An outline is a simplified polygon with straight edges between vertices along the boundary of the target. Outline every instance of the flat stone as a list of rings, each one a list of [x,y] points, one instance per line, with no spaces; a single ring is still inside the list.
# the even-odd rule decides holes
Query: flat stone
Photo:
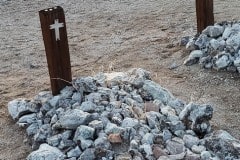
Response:
[[[63,114],[65,115],[60,116],[58,121],[55,123],[53,127],[55,128],[72,129],[76,129],[78,126],[87,124],[92,121],[95,120],[93,116],[90,114],[86,112],[84,112],[78,109],[74,109],[72,110],[68,110]]]
[[[128,153],[124,153],[122,154],[116,155],[114,159],[117,160],[132,160],[132,156]]]
[[[135,128],[139,126],[139,121],[137,119],[129,118],[128,117],[126,118],[122,121],[121,127],[125,128],[130,127]]]
[[[82,110],[82,111],[91,113],[94,112],[97,107],[97,105],[90,101],[86,101],[82,103],[80,107],[77,108],[81,110]]]
[[[108,140],[112,143],[122,143],[122,139],[120,134],[111,134],[108,136]]]
[[[75,147],[75,148],[67,152],[67,156],[68,158],[75,157],[79,157],[80,156],[82,152],[78,146]]]
[[[93,140],[85,139],[87,140],[82,139],[81,141],[80,139],[81,143],[80,145],[82,150],[84,150],[93,146],[94,143]]]
[[[173,99],[173,95],[166,89],[163,88],[158,84],[152,81],[148,80],[146,80],[145,82],[144,80],[143,90],[144,90],[149,94],[155,99],[160,100],[163,104],[167,104],[169,101]]]
[[[14,100],[9,102],[8,105],[8,111],[12,118],[15,120],[26,114],[33,113],[37,113],[39,111],[40,107],[41,106],[39,106],[34,103],[28,101],[24,99],[16,99]]]
[[[93,139],[94,133],[95,133],[95,129],[84,125],[80,125],[77,129],[75,133],[73,141],[74,140],[76,142],[79,140]]]
[[[102,138],[97,138],[94,142],[95,149],[96,148],[100,148],[108,150],[112,148],[110,147],[112,147],[110,143],[106,137],[100,137]]]
[[[109,134],[118,134],[122,132],[123,132],[124,129],[121,127],[119,127],[115,124],[109,122],[106,127],[105,130],[106,133]]]
[[[178,141],[172,140],[168,140],[166,143],[166,148],[170,153],[171,155],[182,154],[180,153],[185,152],[185,148],[184,143],[179,143]]]
[[[191,149],[194,153],[199,154],[203,153],[202,152],[206,150],[206,147],[199,145],[200,146],[194,145],[193,145]]]
[[[19,126],[23,126],[22,127],[31,125],[33,123],[37,123],[37,117],[36,113],[31,113],[33,114],[28,114],[21,117],[19,119],[17,123]]]
[[[199,143],[199,138],[191,135],[185,135],[183,136],[183,140],[184,142],[186,147],[190,149],[191,149],[193,145],[198,145]]]
[[[83,151],[78,160],[95,160],[96,156],[95,153],[95,149],[93,148],[89,148],[87,149],[84,151]]]
[[[49,146],[51,145],[45,144],[41,144],[38,150],[32,152],[27,158],[27,160],[38,160],[42,159],[51,160],[49,159],[55,160],[53,159],[59,160],[63,160],[65,159],[65,155],[57,148]]]

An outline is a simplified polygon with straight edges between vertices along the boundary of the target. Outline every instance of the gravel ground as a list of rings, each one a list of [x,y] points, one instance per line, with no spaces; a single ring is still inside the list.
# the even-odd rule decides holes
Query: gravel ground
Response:
[[[151,0],[147,1],[141,0],[73,0],[69,1],[65,0],[54,0],[48,1],[38,0],[34,1],[26,0],[17,1],[9,0],[0,0],[0,91],[0,160],[19,160],[24,159],[31,149],[27,143],[25,133],[12,121],[7,112],[7,102],[13,99],[22,97],[31,98],[40,91],[45,90],[49,90],[49,79],[38,14],[39,10],[58,5],[62,6],[65,10],[73,76],[93,75],[98,72],[125,71],[131,68],[136,67],[144,68],[152,73],[152,78],[163,86],[169,89],[174,95],[188,102],[192,101],[200,103],[209,103],[213,105],[215,110],[214,117],[211,124],[216,128],[221,128],[226,130],[236,137],[240,138],[239,132],[240,128],[239,124],[240,80],[239,74],[235,73],[218,72],[200,69],[198,65],[190,67],[183,66],[182,63],[188,54],[183,47],[179,47],[178,43],[182,36],[194,35],[196,31],[195,7],[194,0]],[[215,0],[215,21],[218,22],[226,20],[240,19],[239,0]],[[172,67],[177,67],[174,69],[168,69]]]

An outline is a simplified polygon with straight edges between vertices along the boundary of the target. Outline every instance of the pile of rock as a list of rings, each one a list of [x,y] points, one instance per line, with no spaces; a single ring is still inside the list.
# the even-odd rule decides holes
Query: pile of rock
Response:
[[[214,159],[240,159],[240,142],[225,131],[212,131],[209,121],[212,118],[213,110],[210,105],[199,105],[192,103],[186,104],[182,101],[174,97],[170,92],[163,88],[158,84],[150,80],[149,72],[139,69],[133,69],[125,73],[98,74],[94,77],[85,77],[79,78],[73,81],[71,86],[64,88],[59,95],[53,96],[48,92],[40,92],[34,99],[30,101],[19,99],[9,102],[8,107],[9,113],[19,126],[25,127],[28,135],[32,141],[32,145],[35,150],[26,158],[29,160],[50,159],[87,160],[109,160],[113,159],[118,160],[174,160],[181,159],[194,160],[201,159],[205,160]]]
[[[223,69],[234,72],[240,72],[240,22],[223,22],[213,25],[215,26],[208,26],[204,31],[203,29],[202,34],[190,39],[186,46],[187,50],[191,51],[189,58],[185,60],[184,65],[191,65],[199,63],[201,67],[209,69],[212,68],[218,70],[223,70]],[[186,41],[185,39],[182,40]]]

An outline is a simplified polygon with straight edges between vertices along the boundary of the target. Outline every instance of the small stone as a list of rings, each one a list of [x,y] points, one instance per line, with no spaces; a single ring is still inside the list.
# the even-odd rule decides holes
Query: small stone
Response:
[[[78,79],[77,79],[73,81],[73,87],[79,91],[80,93],[83,92],[91,93],[97,91],[96,81],[91,77],[83,77]]]
[[[148,80],[146,80],[145,82],[144,80],[143,90],[147,92],[149,94],[155,99],[159,100],[160,101],[164,104],[166,104],[171,100],[173,99],[173,96],[167,89],[163,88],[158,84],[152,81]]]
[[[81,146],[80,144],[81,148],[81,149],[85,150],[86,149],[92,147],[94,142],[91,140],[86,139],[88,140],[81,139],[83,140],[79,140],[81,141]]]
[[[16,99],[14,100],[9,102],[8,105],[8,111],[12,118],[15,120],[26,114],[33,113],[37,113],[39,110],[40,108],[41,107],[24,99]]]
[[[186,46],[190,39],[190,37],[188,36],[184,37],[182,37],[180,42],[180,46]]]
[[[163,130],[163,141],[166,142],[166,141],[171,139],[172,137],[172,133],[168,130]]]
[[[135,128],[139,126],[139,121],[137,119],[129,118],[128,117],[124,119],[121,125],[121,127],[125,128],[130,127]]]
[[[27,160],[34,160],[47,159],[45,160],[49,159],[50,160],[50,159],[55,160],[53,159],[64,160],[65,158],[65,156],[58,148],[52,147],[47,144],[41,144],[38,150],[32,152],[27,158]]]
[[[31,125],[32,123],[36,123],[37,121],[37,117],[36,113],[31,113],[33,114],[28,114],[21,117],[19,119],[17,123],[18,125],[22,127]]]
[[[224,30],[224,27],[223,27],[219,25],[216,25],[212,26],[208,26],[204,31],[203,29],[202,33],[214,38],[215,38],[223,34]]]
[[[117,160],[132,160],[132,156],[128,153],[124,153],[122,154],[116,155],[114,159]]]
[[[200,156],[202,160],[207,160],[211,159],[211,153],[208,151],[203,151]]]
[[[211,39],[210,42],[210,46],[215,50],[217,50],[220,46],[220,42],[219,41],[215,39]]]
[[[108,150],[111,149],[111,145],[107,138],[105,137],[100,137],[102,138],[97,138],[94,142],[94,143],[95,148],[100,148]]]
[[[93,128],[98,131],[102,130],[103,128],[103,122],[98,120],[93,120],[95,121],[90,122],[88,126]]]
[[[54,96],[49,102],[52,107],[57,107],[59,102],[61,98],[58,94],[57,96]]]
[[[83,152],[80,156],[78,160],[95,160],[96,159],[95,150],[94,148],[89,148],[84,151]]]
[[[145,156],[149,156],[153,155],[152,149],[150,144],[142,144],[144,145],[140,145],[140,150],[143,150],[141,151],[147,155]]]
[[[97,105],[90,101],[86,101],[82,103],[80,107],[77,108],[85,112],[92,113],[94,112],[97,107]]]
[[[47,143],[52,146],[55,147],[56,147],[60,144],[61,138],[61,136],[59,135],[54,135],[54,136],[47,138]]]
[[[182,122],[183,121],[173,121],[169,123],[170,129],[173,133],[179,130],[185,130],[186,127],[185,126]]]
[[[196,47],[194,38],[190,38],[188,43],[186,45],[186,50],[188,51],[192,51],[196,49],[198,47]]]
[[[79,157],[80,156],[82,152],[78,146],[76,146],[76,147],[68,152],[67,151],[67,156],[68,158],[75,157]]]
[[[191,135],[184,135],[183,140],[185,144],[185,146],[189,148],[190,149],[191,149],[193,145],[198,145],[199,143],[199,138],[195,137]]]
[[[72,102],[73,100],[75,104],[76,103],[81,104],[82,100],[82,94],[79,92],[75,92],[72,96]]]
[[[70,129],[76,129],[78,126],[87,124],[92,121],[95,120],[96,120],[95,117],[90,114],[86,112],[84,112],[78,109],[75,109],[71,110],[67,110],[64,114],[60,116],[58,121],[53,125],[53,128],[57,128]]]
[[[27,133],[28,136],[32,136],[36,134],[38,131],[38,130],[42,124],[42,122],[38,122],[40,123],[34,123],[32,124],[26,129]]]
[[[184,159],[185,160],[185,158],[184,158],[186,154],[186,152],[182,152],[182,153],[174,155],[169,155],[170,160],[180,160]]]
[[[207,149],[205,147],[200,145],[201,146],[193,145],[191,149],[194,153],[199,154],[200,154],[204,151]]]
[[[185,150],[184,143],[180,142],[176,140],[168,140],[166,143],[166,148],[170,153],[171,155],[182,154],[180,153],[185,152]]]
[[[75,133],[73,141],[74,140],[76,143],[78,140],[82,140],[93,139],[94,133],[95,132],[94,128],[89,127],[84,125],[80,125],[77,129]]]
[[[120,135],[121,134],[111,134],[108,136],[108,140],[112,143],[122,143],[122,139]]]
[[[147,102],[146,102],[144,106],[145,106],[145,112],[151,112],[149,111],[159,112],[160,108],[159,106],[153,103]]]
[[[161,147],[157,145],[153,145],[153,154],[156,159],[157,159],[161,156],[166,156],[169,155],[165,152],[167,151],[164,151]]]
[[[148,133],[144,135],[141,141],[142,144],[148,144],[152,145],[154,140],[154,135],[152,133]]]
[[[51,126],[48,124],[44,124],[46,125],[42,125],[39,129],[38,131],[34,136],[34,141],[38,142],[42,142],[41,143],[46,141],[49,136],[50,138],[50,136],[52,132]]]
[[[123,132],[124,129],[121,127],[119,127],[115,124],[109,122],[106,127],[105,130],[106,133],[109,134],[118,134],[122,132]]]
[[[167,116],[170,115],[176,115],[176,113],[174,109],[169,106],[164,106],[166,107],[162,107],[161,110],[162,114]]]
[[[203,58],[203,52],[200,50],[195,50],[191,52],[188,58],[188,60],[187,58],[184,62],[184,65],[189,66],[197,63],[202,56]]]
[[[200,155],[201,154],[196,154],[192,152],[189,150],[187,150],[187,152],[185,156],[185,160],[201,160]]]

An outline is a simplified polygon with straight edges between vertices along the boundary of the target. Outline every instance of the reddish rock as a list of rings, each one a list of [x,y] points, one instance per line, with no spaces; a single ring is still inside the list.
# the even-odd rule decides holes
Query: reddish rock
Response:
[[[121,134],[111,134],[108,136],[108,140],[112,143],[122,143],[122,139],[120,135]]]
[[[167,156],[168,154],[158,145],[153,145],[152,149],[153,147],[153,154],[156,159],[157,159],[161,156]]]
[[[149,111],[159,112],[160,107],[157,105],[153,103],[148,102],[146,103],[145,104],[145,112],[151,112]]]

